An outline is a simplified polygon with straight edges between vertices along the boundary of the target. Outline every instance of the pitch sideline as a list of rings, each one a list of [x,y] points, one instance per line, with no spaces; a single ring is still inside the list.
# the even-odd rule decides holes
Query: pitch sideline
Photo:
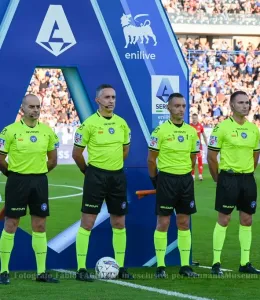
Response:
[[[200,300],[215,300],[211,298],[200,297],[182,293],[174,291],[170,291],[168,290],[155,288],[132,283],[118,280],[102,280],[98,279],[101,281],[114,284],[132,288],[146,291],[153,292],[159,294],[168,296],[177,297],[185,299]],[[75,275],[76,275],[76,272],[71,271],[62,269],[53,269],[53,271]]]

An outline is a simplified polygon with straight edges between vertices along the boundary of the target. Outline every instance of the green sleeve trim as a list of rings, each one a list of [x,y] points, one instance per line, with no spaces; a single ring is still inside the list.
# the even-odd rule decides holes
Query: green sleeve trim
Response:
[[[127,146],[130,145],[130,141],[129,143],[123,144],[123,146]]]
[[[216,148],[209,146],[208,145],[208,149],[214,151],[219,152],[220,150],[220,148]]]
[[[152,151],[159,152],[159,149],[151,148],[153,147],[148,147],[148,149]]]
[[[86,146],[79,145],[74,143],[75,146],[81,148],[85,148]]]
[[[191,152],[191,154],[197,154],[201,152],[199,151],[195,151]]]
[[[0,154],[5,155],[9,154],[8,153],[3,151],[0,151]]]
[[[254,149],[256,150],[252,150],[255,152],[260,152],[260,149]]]

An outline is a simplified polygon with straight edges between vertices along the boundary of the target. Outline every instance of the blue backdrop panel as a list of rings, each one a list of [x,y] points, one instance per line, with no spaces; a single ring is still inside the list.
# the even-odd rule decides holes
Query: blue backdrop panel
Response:
[[[37,2],[37,9],[31,15],[31,7],[35,5],[34,0],[3,0],[0,6],[0,74],[1,113],[0,124],[1,128],[14,121],[29,83],[35,67],[45,67],[62,68],[80,118],[82,121],[97,109],[94,100],[96,87],[102,83],[110,83],[115,87],[117,94],[116,113],[126,119],[132,131],[131,151],[125,165],[128,182],[129,215],[127,217],[127,245],[126,266],[153,266],[156,262],[153,241],[153,234],[156,223],[155,208],[155,198],[151,196],[138,201],[135,195],[135,190],[152,188],[148,176],[146,164],[147,146],[150,132],[168,116],[165,106],[170,92],[182,92],[188,99],[188,70],[163,8],[159,0],[118,0],[111,2],[104,0],[78,0],[77,3],[67,0],[47,0]],[[75,249],[75,227],[64,241],[63,233],[55,237],[48,243],[48,268],[76,268]],[[92,268],[101,256],[113,256],[111,227],[107,216],[102,212],[104,218],[92,232],[87,265]],[[31,245],[31,236],[19,228],[16,234],[15,245],[11,262],[11,270],[35,269],[35,260]],[[166,261],[169,266],[179,264],[179,254],[176,248],[176,234],[175,216],[173,216],[168,238],[167,256]]]

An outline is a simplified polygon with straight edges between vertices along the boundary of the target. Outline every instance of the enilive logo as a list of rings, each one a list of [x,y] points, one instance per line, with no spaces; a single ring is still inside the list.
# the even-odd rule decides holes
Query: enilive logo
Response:
[[[50,5],[43,22],[36,40],[36,44],[37,43],[51,53],[56,56],[58,56],[73,46],[77,43],[75,39],[72,31],[69,24],[62,6],[60,5]]]
[[[134,22],[139,23],[138,18],[150,16],[147,14],[141,14],[137,15],[132,19],[132,14],[123,14],[121,18],[121,23],[126,43],[124,48],[128,48],[129,45],[134,45],[138,42],[141,44],[148,44],[152,41],[154,46],[157,46],[157,41],[156,36],[153,32],[151,25],[151,20],[147,19],[137,27]],[[155,59],[156,55],[153,53],[146,53],[146,51],[138,51],[135,53],[126,53],[125,56],[126,59]]]

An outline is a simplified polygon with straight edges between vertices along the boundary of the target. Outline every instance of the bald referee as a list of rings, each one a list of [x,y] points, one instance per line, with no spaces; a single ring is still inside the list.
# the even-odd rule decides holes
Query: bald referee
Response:
[[[207,156],[210,172],[213,179],[217,184],[216,193],[215,208],[218,212],[218,216],[213,235],[213,256],[212,274],[222,276],[221,263],[221,254],[227,230],[231,217],[232,212],[236,207],[239,212],[240,225],[239,226],[239,238],[241,250],[241,257],[240,261],[239,272],[253,274],[259,274],[260,272],[251,265],[250,260],[250,252],[252,236],[251,228],[252,222],[252,215],[256,212],[257,194],[257,188],[254,176],[254,171],[258,163],[260,147],[259,144],[259,131],[256,125],[247,121],[246,117],[249,113],[250,105],[249,99],[247,95],[244,91],[237,91],[230,96],[230,104],[233,116],[223,121],[214,128],[211,135],[208,147],[208,156]],[[220,162],[219,164],[217,158],[220,153]]]
[[[56,283],[59,281],[46,272],[46,256],[47,252],[46,225],[46,218],[49,214],[48,191],[48,180],[46,174],[56,167],[57,163],[57,149],[59,145],[58,138],[50,128],[38,121],[40,114],[40,101],[36,96],[29,94],[23,98],[22,105],[22,110],[24,115],[21,121],[12,124],[4,128],[0,134],[0,170],[8,177],[6,185],[5,196],[5,222],[0,241],[0,251],[1,265],[0,284],[10,284],[9,271],[9,262],[14,243],[15,233],[19,224],[20,217],[26,216],[27,206],[29,206],[31,216],[32,234],[32,246],[35,253],[37,268],[37,272],[36,281],[51,283]],[[8,154],[8,163],[5,161]]]
[[[148,154],[148,166],[149,174],[155,188],[157,189],[156,194],[156,203],[157,225],[154,234],[154,242],[157,261],[157,265],[156,278],[166,278],[165,265],[165,257],[167,245],[167,234],[170,223],[170,218],[175,208],[178,233],[178,245],[181,261],[181,266],[179,274],[188,277],[196,277],[198,276],[189,265],[190,252],[191,248],[190,215],[196,213],[195,197],[194,192],[194,182],[191,173],[196,161],[196,155],[200,150],[200,142],[198,138],[196,130],[191,126],[185,123],[183,119],[186,107],[186,103],[182,94],[174,93],[169,96],[168,103],[168,109],[170,113],[170,119],[159,126],[152,132]],[[157,175],[157,159],[159,172]]]
[[[80,170],[85,176],[82,205],[82,214],[80,227],[76,239],[76,247],[78,267],[76,276],[76,280],[85,281],[92,281],[91,277],[86,268],[86,259],[90,235],[96,219],[105,200],[107,205],[113,232],[113,246],[115,255],[115,259],[119,265],[119,279],[131,279],[133,278],[124,267],[126,242],[125,216],[127,213],[128,204],[127,200],[126,179],[123,169],[124,161],[128,155],[130,143],[130,130],[125,120],[113,113],[116,101],[116,94],[114,89],[111,85],[103,84],[96,89],[96,101],[99,106],[98,111],[85,120],[75,134],[75,145],[73,151],[73,157]],[[84,158],[82,154],[86,146],[88,151],[88,165],[86,165]]]

